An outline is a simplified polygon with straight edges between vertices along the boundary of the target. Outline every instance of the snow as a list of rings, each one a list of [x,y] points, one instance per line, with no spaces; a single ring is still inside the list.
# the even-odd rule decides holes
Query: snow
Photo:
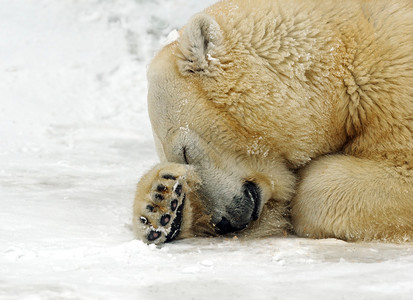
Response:
[[[337,240],[310,240],[293,237],[246,240],[219,238],[189,239],[175,242],[159,247],[149,246],[133,238],[131,216],[135,185],[141,175],[157,162],[146,106],[146,67],[151,57],[166,40],[168,33],[180,27],[194,13],[209,5],[214,1],[160,0],[153,1],[137,0],[103,1],[99,0],[28,1],[21,0],[2,0],[0,6],[0,277],[0,299],[44,300],[49,299],[280,299],[413,299],[413,244],[400,245],[377,243],[348,243]]]
[[[174,42],[179,39],[180,36],[178,31],[175,29],[171,31],[168,35],[166,39],[163,44],[164,45],[168,45]]]

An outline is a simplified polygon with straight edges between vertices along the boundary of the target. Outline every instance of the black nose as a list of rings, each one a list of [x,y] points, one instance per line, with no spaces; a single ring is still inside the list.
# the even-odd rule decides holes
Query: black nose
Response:
[[[257,220],[259,216],[259,209],[261,201],[261,192],[259,187],[254,182],[250,181],[246,181],[243,185],[242,193],[234,197],[231,203],[226,207],[225,216],[222,216],[221,220],[215,225],[215,231],[219,234],[223,234],[235,232],[243,229],[253,220]]]
[[[234,227],[227,218],[223,217],[222,218],[220,222],[216,224],[216,232],[219,234],[223,234],[232,233],[243,229],[248,225],[246,224],[240,227]]]

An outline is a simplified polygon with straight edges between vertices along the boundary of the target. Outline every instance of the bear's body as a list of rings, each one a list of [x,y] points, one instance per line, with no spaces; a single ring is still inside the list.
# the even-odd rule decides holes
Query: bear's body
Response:
[[[413,241],[413,1],[326,1],[312,0],[260,1],[234,0],[220,2],[197,15],[181,30],[179,39],[161,50],[152,62],[148,73],[149,85],[149,111],[160,157],[163,162],[144,176],[138,185],[134,208],[134,226],[137,236],[145,241],[157,243],[189,236],[240,231],[240,235],[259,236],[284,233],[290,230],[290,215],[294,231],[299,235],[316,238],[333,237],[349,240],[369,240],[376,239],[392,241]]]

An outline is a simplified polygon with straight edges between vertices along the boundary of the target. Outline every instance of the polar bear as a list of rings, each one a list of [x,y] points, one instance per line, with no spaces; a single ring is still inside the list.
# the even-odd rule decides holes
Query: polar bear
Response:
[[[178,39],[162,49],[151,62],[148,72],[148,107],[155,140],[161,162],[142,177],[137,187],[133,211],[133,226],[136,237],[148,243],[158,244],[185,237],[227,234],[246,237],[281,236],[292,233],[302,237],[343,239],[348,241],[375,240],[398,242],[413,241],[413,2],[409,0],[253,0],[223,0],[196,15],[180,30]]]

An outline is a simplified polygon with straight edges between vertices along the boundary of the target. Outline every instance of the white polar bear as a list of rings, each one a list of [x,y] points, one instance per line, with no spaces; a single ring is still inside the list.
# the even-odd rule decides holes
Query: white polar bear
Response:
[[[160,243],[184,237],[233,233],[249,237],[286,234],[291,231],[303,237],[322,238],[333,237],[351,241],[362,240],[413,241],[413,6],[410,0],[335,0],[298,0],[272,1],[224,0],[193,17],[181,31],[178,39],[161,50],[152,61],[148,72],[149,88],[148,99],[150,116],[161,162],[141,178],[137,189],[134,206],[134,229],[137,237],[148,243]]]

